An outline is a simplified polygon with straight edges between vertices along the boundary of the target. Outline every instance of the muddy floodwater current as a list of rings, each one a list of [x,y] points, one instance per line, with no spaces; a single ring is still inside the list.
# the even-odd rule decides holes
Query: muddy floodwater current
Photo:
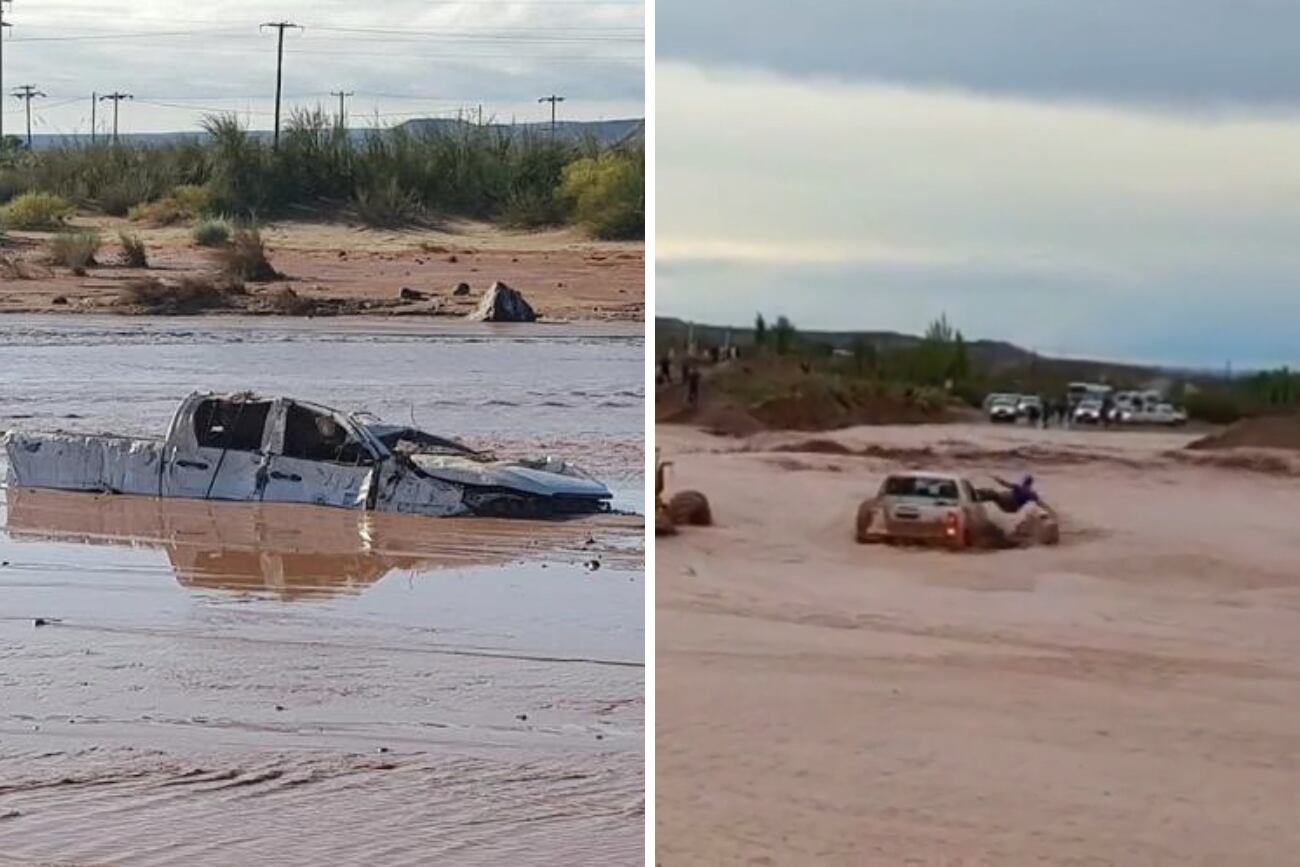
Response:
[[[0,427],[160,434],[180,396],[192,389],[252,389],[377,413],[504,453],[551,454],[575,460],[611,485],[620,514],[560,523],[418,518],[299,506],[234,504],[6,489],[0,514],[0,864],[639,864],[643,829],[644,682],[643,343],[638,336],[557,326],[550,332],[364,325],[13,318],[0,321]]]

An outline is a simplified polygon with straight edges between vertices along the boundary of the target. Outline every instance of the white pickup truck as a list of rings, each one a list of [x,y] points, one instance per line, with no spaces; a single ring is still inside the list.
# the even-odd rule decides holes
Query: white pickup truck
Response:
[[[194,393],[182,400],[163,438],[10,431],[2,437],[9,460],[9,486],[215,500],[297,503],[439,516],[546,517],[607,511],[612,494],[607,487],[571,465],[554,459],[508,461],[408,426],[386,424],[366,414],[346,413],[292,398],[236,394]]]

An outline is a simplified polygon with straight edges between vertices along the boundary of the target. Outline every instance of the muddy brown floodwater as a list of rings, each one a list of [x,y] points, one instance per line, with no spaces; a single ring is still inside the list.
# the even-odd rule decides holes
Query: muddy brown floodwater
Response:
[[[660,426],[656,444],[672,462],[667,491],[698,487],[709,496],[717,525],[657,541],[657,859],[664,865],[1123,865],[1292,865],[1300,863],[1300,568],[1300,477],[1273,463],[1185,461],[1186,433],[1003,429],[989,424],[857,428],[817,436],[771,432],[744,439],[712,437],[684,426]],[[930,466],[969,474],[978,481],[1028,472],[1063,519],[1060,546],[964,554],[855,544],[855,508],[893,470]]]
[[[644,521],[639,515],[614,515],[563,523],[425,519],[305,507],[213,503],[9,490],[0,513],[0,865],[349,864],[629,864],[641,861],[644,814]],[[428,331],[337,323],[313,330],[291,323],[51,322],[0,319],[0,426],[157,433],[180,395],[191,388],[253,388],[365,409],[504,451],[551,451],[576,458],[610,482],[620,507],[639,513],[642,501],[642,340],[617,333],[558,332],[544,339],[509,329]]]

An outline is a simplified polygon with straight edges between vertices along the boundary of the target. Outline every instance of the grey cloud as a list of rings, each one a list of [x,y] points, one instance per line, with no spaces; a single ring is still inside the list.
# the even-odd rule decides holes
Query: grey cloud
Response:
[[[1300,105],[1300,52],[1295,49],[1295,34],[1300,31],[1300,4],[1270,0],[848,0],[750,0],[742,5],[724,0],[662,0],[657,5],[658,57],[714,66],[738,65],[794,75],[813,75],[963,89],[1020,96],[1154,104],[1180,109]]]

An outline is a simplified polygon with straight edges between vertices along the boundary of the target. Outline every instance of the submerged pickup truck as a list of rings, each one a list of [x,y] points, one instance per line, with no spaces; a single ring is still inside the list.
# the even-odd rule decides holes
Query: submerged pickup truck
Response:
[[[192,393],[181,402],[163,438],[9,431],[3,438],[9,461],[9,486],[195,499],[293,503],[429,515],[546,518],[608,511],[612,495],[608,487],[567,462],[553,459],[504,460],[410,426],[388,424],[365,413],[347,413],[292,398],[237,394]]]

